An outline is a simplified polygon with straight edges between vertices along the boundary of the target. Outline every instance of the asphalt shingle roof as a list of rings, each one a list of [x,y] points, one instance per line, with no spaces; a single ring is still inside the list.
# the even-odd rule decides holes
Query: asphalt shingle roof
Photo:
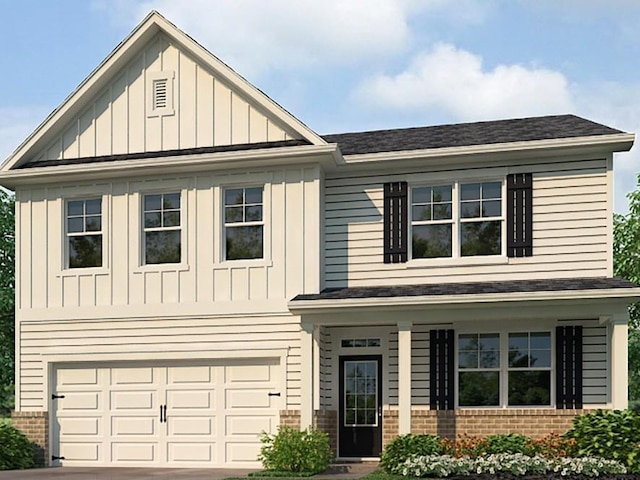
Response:
[[[618,134],[624,132],[572,115],[548,116],[434,126],[325,135],[321,137],[329,143],[338,143],[343,154],[346,155],[442,148],[517,142]]]
[[[454,295],[547,292],[610,289],[625,289],[637,287],[634,283],[620,278],[611,278],[599,277],[593,278],[556,279],[480,282],[431,284],[340,288],[326,289],[318,294],[304,294],[296,296],[292,301],[307,301],[355,299],[407,297],[428,296],[445,296]]]

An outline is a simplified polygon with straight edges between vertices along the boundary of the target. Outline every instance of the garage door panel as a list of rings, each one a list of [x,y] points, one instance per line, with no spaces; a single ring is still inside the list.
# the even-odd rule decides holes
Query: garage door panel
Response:
[[[212,382],[214,373],[210,366],[187,366],[183,367],[167,367],[167,385],[173,385],[188,383],[193,384],[200,384],[204,383],[207,384]]]
[[[214,403],[214,390],[200,390],[189,389],[180,391],[170,390],[167,391],[167,404],[171,411],[190,409],[203,409],[207,410],[215,408]]]
[[[275,402],[277,397],[269,396],[273,389],[267,388],[241,389],[233,389],[229,388],[226,392],[226,401],[225,405],[227,409],[263,408],[272,408]]]
[[[155,418],[135,417],[128,416],[124,417],[111,417],[111,435],[116,437],[129,435],[144,436],[157,435],[156,427],[157,419]]]
[[[132,442],[122,443],[118,442],[116,443],[112,443],[111,454],[112,452],[112,462],[119,463],[154,463],[157,459],[157,443]]]
[[[212,443],[187,443],[169,442],[167,446],[167,457],[170,462],[191,463],[215,463],[214,452],[215,445]]]
[[[135,368],[123,367],[111,369],[111,385],[149,385],[157,383],[154,373],[154,368],[150,367]]]
[[[99,434],[100,417],[89,418],[85,417],[84,418],[64,417],[58,419],[59,424],[61,431],[64,431],[66,435],[73,436],[94,436]]]
[[[118,391],[112,391],[110,397],[111,401],[110,402],[111,409],[116,411],[123,410],[149,410],[154,408],[154,395],[158,392],[152,391],[138,391],[134,392]]]
[[[168,421],[168,432],[170,436],[210,436],[214,434],[213,428],[215,417],[171,417]]]
[[[260,451],[260,443],[250,443],[228,442],[227,441],[225,455],[226,453],[227,462],[232,464],[237,463],[246,464],[255,463]]]
[[[101,444],[97,442],[90,442],[85,441],[81,442],[64,442],[60,443],[60,456],[64,457],[66,462],[97,462],[101,460],[100,456]]]
[[[258,436],[264,431],[270,433],[274,430],[274,419],[267,416],[250,415],[241,416],[231,415],[227,415],[225,425],[225,434],[228,436],[249,436],[253,437]]]
[[[65,391],[64,398],[57,399],[59,411],[67,412],[76,411],[95,411],[99,409],[101,392],[97,391],[89,392]]]
[[[63,386],[98,385],[98,374],[97,369],[93,368],[85,369],[73,369],[57,370],[57,386]]]

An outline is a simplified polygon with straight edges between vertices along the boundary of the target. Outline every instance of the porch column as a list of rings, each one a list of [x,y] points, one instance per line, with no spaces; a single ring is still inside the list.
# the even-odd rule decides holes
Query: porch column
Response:
[[[613,316],[611,325],[611,396],[612,408],[622,410],[628,408],[628,314],[622,314]]]
[[[399,419],[399,435],[411,433],[411,333],[412,323],[409,321],[400,321],[398,324],[398,397]]]
[[[301,430],[311,427],[313,422],[314,398],[314,380],[313,376],[314,372],[314,325],[302,323],[301,328],[301,401],[300,426]]]

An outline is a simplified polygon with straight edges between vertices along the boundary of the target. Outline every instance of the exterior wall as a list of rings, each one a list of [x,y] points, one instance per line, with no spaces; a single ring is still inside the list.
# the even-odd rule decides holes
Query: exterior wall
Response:
[[[252,105],[238,92],[219,80],[207,67],[197,63],[189,54],[170,43],[169,38],[161,34],[150,41],[140,54],[125,67],[76,117],[35,156],[35,160],[63,159],[213,146],[286,140],[296,136],[289,129]],[[151,79],[154,73],[167,71],[173,73],[173,109],[169,115],[151,115],[150,101]]]
[[[466,435],[483,437],[494,434],[519,433],[535,438],[539,438],[552,433],[562,434],[570,428],[574,417],[585,412],[584,410],[528,409],[467,409],[450,411],[412,410],[412,433],[421,434],[432,434],[450,438],[454,438],[460,435]],[[391,430],[393,426],[393,419],[397,418],[397,411],[395,415],[391,415]]]
[[[30,442],[34,443],[34,454],[37,465],[42,466],[48,465],[49,457],[49,423],[48,412],[17,412],[12,412],[12,424],[26,436]]]
[[[64,361],[89,361],[101,354],[105,360],[136,354],[138,359],[155,359],[160,353],[174,359],[189,355],[226,355],[229,359],[248,350],[287,350],[287,378],[288,404],[294,406],[300,403],[300,320],[288,312],[287,301],[300,292],[317,292],[319,288],[319,202],[320,176],[317,168],[311,167],[244,174],[136,180],[89,185],[69,185],[56,188],[18,191],[17,213],[19,262],[17,270],[17,308],[19,353],[18,410],[46,410],[46,360],[64,355]],[[223,261],[222,189],[227,186],[255,185],[264,184],[265,258],[258,260]],[[182,191],[182,228],[183,264],[141,265],[141,197],[143,192]],[[89,269],[64,269],[64,199],[94,197],[101,194],[103,198],[103,235],[104,267]]]
[[[607,159],[580,160],[572,159],[555,159],[556,163],[533,163],[529,165],[485,167],[480,171],[476,168],[453,168],[437,167],[404,173],[390,174],[386,172],[328,176],[326,181],[325,248],[326,262],[325,287],[345,287],[429,283],[611,276],[610,227],[611,205],[609,201],[610,179]],[[411,260],[404,264],[383,264],[383,182],[408,180],[410,185],[437,184],[455,180],[504,179],[508,173],[533,172],[533,256],[524,258],[482,258]]]
[[[322,396],[322,408],[336,409],[339,392],[338,377],[338,357],[342,355],[383,354],[383,401],[385,408],[398,406],[398,333],[395,327],[368,327],[364,330],[357,327],[324,327],[322,360],[323,370],[321,386]],[[604,407],[610,402],[610,384],[609,377],[610,363],[609,330],[606,325],[600,325],[598,320],[582,320],[578,322],[574,320],[570,324],[580,323],[583,327],[583,401],[585,405]],[[416,324],[412,325],[411,348],[411,402],[413,406],[428,407],[430,403],[429,366],[429,330],[441,328],[452,328],[457,331],[501,331],[506,328],[503,322],[474,322],[472,317],[469,322],[457,322],[451,325]],[[340,345],[342,338],[362,338],[381,337],[382,347],[377,350],[361,348],[342,349]],[[555,325],[561,325],[567,322],[539,319],[537,323],[554,334]],[[507,329],[514,331],[524,331],[531,327],[531,321],[525,323],[513,321]],[[392,316],[396,321],[402,318],[402,312],[397,312]]]

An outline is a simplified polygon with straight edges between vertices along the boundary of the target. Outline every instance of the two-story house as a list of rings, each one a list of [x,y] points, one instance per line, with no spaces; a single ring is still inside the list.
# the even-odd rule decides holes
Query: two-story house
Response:
[[[279,424],[326,429],[339,458],[376,458],[390,438],[408,432],[484,434],[515,431],[533,435],[566,430],[573,416],[589,408],[627,407],[627,304],[640,298],[640,287],[612,276],[613,153],[630,149],[634,135],[570,115],[319,136],[156,12],[151,13],[10,156],[0,171],[0,183],[16,192],[17,277],[16,282],[16,424],[40,445],[47,465],[172,466],[256,466],[260,432],[275,432]]]

